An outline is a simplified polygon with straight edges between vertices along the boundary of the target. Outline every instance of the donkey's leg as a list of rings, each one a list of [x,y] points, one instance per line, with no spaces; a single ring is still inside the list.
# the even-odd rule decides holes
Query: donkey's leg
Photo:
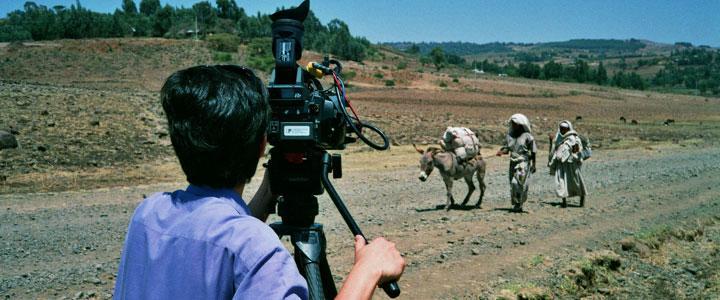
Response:
[[[481,169],[477,170],[476,175],[477,179],[478,179],[480,191],[480,195],[478,201],[475,206],[479,208],[481,206],[484,195],[486,188],[486,186],[484,180],[485,175],[485,171],[484,167]]]
[[[473,174],[471,173],[469,174],[464,176],[465,182],[467,183],[468,187],[468,191],[462,203],[461,202],[461,206],[465,206],[469,200],[471,195],[474,191],[476,188],[472,180]]]
[[[453,183],[453,179],[452,178],[448,176],[449,177],[443,177],[444,182],[446,186],[447,196],[447,201],[445,209],[449,210],[452,205],[454,205],[454,200],[452,192]]]

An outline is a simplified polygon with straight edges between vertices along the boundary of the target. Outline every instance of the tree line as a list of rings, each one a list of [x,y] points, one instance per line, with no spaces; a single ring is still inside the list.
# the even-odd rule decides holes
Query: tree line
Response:
[[[486,59],[481,61],[473,61],[469,63],[462,57],[447,53],[440,47],[433,48],[427,55],[423,55],[414,47],[410,46],[404,52],[418,55],[420,62],[424,65],[433,64],[438,70],[452,65],[460,68],[481,70],[488,73],[542,80],[549,80],[606,85],[629,89],[644,90],[648,89],[682,91],[683,90],[706,95],[720,95],[720,51],[705,47],[681,49],[674,50],[669,57],[662,58],[640,59],[636,61],[636,68],[632,66],[623,58],[613,64],[620,69],[610,74],[603,60],[597,60],[597,64],[591,65],[587,60],[579,58],[571,64],[560,64],[551,59],[543,63],[538,58],[543,56],[526,56],[515,54],[515,58],[528,58],[517,64],[511,62],[492,62]],[[648,66],[660,64],[664,66],[654,76],[645,78],[633,71],[628,70]]]
[[[650,82],[653,86],[667,88],[680,88],[696,90],[703,94],[720,95],[720,50],[713,50],[705,48],[686,49],[676,50],[671,53],[670,59],[666,62],[665,67],[657,72]]]
[[[216,0],[214,5],[208,1],[201,1],[188,8],[167,5],[162,6],[159,0],[139,0],[139,7],[134,0],[122,0],[121,7],[112,13],[101,13],[92,11],[82,6],[79,0],[69,7],[58,5],[50,7],[26,1],[22,9],[8,13],[7,17],[0,20],[0,42],[40,40],[124,37],[156,37],[175,38],[204,37],[217,34],[230,34],[245,42],[256,38],[271,37],[271,21],[268,14],[248,15],[243,8],[238,6],[235,0]],[[343,59],[361,61],[372,53],[369,42],[366,38],[352,36],[348,26],[342,21],[335,19],[324,25],[311,10],[304,24],[305,28],[304,42],[305,48],[336,55]]]

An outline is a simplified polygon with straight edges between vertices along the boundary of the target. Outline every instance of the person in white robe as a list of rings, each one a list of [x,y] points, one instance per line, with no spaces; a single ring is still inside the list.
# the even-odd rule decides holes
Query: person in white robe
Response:
[[[583,160],[582,155],[583,146],[580,138],[570,122],[566,120],[559,123],[558,130],[554,138],[550,137],[550,151],[548,162],[548,166],[550,170],[550,175],[554,176],[555,182],[555,191],[557,196],[562,198],[562,207],[567,207],[567,198],[572,197],[580,197],[580,207],[584,207],[585,198],[587,192],[582,173],[582,164]]]
[[[496,154],[497,156],[501,156],[505,154],[510,154],[510,162],[508,176],[511,188],[511,203],[513,206],[513,211],[521,212],[523,205],[527,199],[530,175],[536,171],[535,157],[537,152],[537,147],[534,138],[531,133],[531,126],[527,117],[522,114],[515,114],[508,120],[509,126],[509,131],[506,137],[504,144]]]

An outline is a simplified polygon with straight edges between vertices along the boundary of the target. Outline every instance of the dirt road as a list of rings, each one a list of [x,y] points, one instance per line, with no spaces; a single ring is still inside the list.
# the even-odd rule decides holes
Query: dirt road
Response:
[[[585,208],[570,207],[563,210],[552,193],[551,179],[545,167],[539,168],[532,181],[527,213],[511,213],[506,175],[507,158],[488,158],[487,189],[482,209],[457,209],[446,212],[438,207],[445,202],[444,187],[438,175],[434,173],[425,184],[417,180],[417,156],[409,147],[398,147],[388,153],[356,151],[345,155],[345,177],[336,181],[337,187],[360,226],[371,237],[383,235],[396,242],[409,264],[400,283],[405,299],[457,298],[486,296],[492,297],[502,285],[514,282],[531,282],[547,275],[544,269],[530,266],[529,262],[540,255],[544,264],[568,261],[589,252],[616,247],[614,241],[639,230],[659,224],[672,224],[702,216],[720,216],[720,189],[717,185],[720,177],[720,149],[709,145],[672,145],[663,147],[599,152],[584,167],[590,194]],[[127,223],[137,203],[151,192],[185,187],[183,182],[156,185],[55,193],[0,195],[0,298],[111,298],[115,274]],[[338,282],[346,275],[352,260],[352,237],[328,198],[324,195],[320,200],[321,212],[316,221],[325,224],[329,247],[328,254],[332,268]],[[455,191],[456,198],[462,198],[465,192],[464,184],[457,183]],[[254,191],[258,183],[253,181],[247,191]],[[539,161],[541,166],[545,156],[541,152]],[[477,192],[471,199],[471,204],[477,200]],[[379,290],[375,297],[385,298]]]

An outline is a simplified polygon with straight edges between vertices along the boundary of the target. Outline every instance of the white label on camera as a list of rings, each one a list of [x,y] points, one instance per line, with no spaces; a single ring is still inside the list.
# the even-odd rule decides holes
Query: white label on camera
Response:
[[[285,136],[310,136],[310,126],[284,126],[283,130]]]

